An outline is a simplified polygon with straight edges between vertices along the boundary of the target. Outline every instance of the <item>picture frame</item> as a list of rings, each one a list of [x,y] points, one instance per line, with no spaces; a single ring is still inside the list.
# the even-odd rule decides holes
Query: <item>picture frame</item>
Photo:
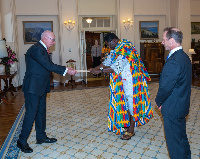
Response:
[[[191,34],[200,34],[200,22],[191,22]]]
[[[23,21],[23,34],[24,44],[33,44],[37,42],[41,39],[41,34],[46,30],[53,31],[53,21]]]
[[[139,21],[139,26],[140,36],[140,40],[156,39],[159,39],[159,21]]]

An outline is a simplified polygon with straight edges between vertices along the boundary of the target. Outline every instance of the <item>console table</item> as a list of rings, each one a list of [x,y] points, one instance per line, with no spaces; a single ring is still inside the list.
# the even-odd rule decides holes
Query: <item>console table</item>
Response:
[[[18,71],[14,71],[12,72],[11,70],[10,74],[6,74],[5,72],[0,73],[0,100],[2,100],[7,104],[12,104],[14,103],[10,103],[6,101],[5,97],[7,92],[10,91],[12,96],[14,97],[15,96],[13,92],[16,92],[16,90],[12,83],[12,79],[16,76],[17,72]],[[4,88],[5,89],[1,90],[1,80],[2,78],[5,84]]]
[[[147,70],[150,75],[159,75],[161,73],[164,63],[164,47],[161,43],[161,42],[144,43],[140,42],[140,56]]]

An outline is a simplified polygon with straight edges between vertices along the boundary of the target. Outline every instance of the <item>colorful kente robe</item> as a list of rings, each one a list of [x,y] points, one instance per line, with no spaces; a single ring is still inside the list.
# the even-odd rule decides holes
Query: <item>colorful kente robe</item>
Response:
[[[103,63],[106,66],[110,66],[115,72],[110,74],[110,98],[108,114],[108,131],[114,132],[118,135],[123,133],[122,128],[125,127],[129,127],[130,125],[128,113],[128,109],[135,122],[135,127],[146,124],[153,115],[153,111],[151,105],[150,98],[146,81],[150,81],[150,77],[142,61],[133,44],[129,41],[125,40],[121,40],[115,48],[116,49],[112,50]]]

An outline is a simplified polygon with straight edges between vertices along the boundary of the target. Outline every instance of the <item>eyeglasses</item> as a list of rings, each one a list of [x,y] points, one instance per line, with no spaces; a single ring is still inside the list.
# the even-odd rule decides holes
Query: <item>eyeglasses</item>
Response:
[[[55,39],[48,37],[46,37],[52,40],[54,43],[55,41]]]

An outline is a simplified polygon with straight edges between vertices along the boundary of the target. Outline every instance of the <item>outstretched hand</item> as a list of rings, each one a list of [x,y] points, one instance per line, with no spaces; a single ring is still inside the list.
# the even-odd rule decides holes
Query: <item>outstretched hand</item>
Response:
[[[101,72],[101,70],[96,68],[91,68],[87,70],[91,72],[90,73],[96,74],[100,74]]]
[[[70,67],[68,67],[67,73],[71,75],[77,74],[78,72],[74,69]]]

